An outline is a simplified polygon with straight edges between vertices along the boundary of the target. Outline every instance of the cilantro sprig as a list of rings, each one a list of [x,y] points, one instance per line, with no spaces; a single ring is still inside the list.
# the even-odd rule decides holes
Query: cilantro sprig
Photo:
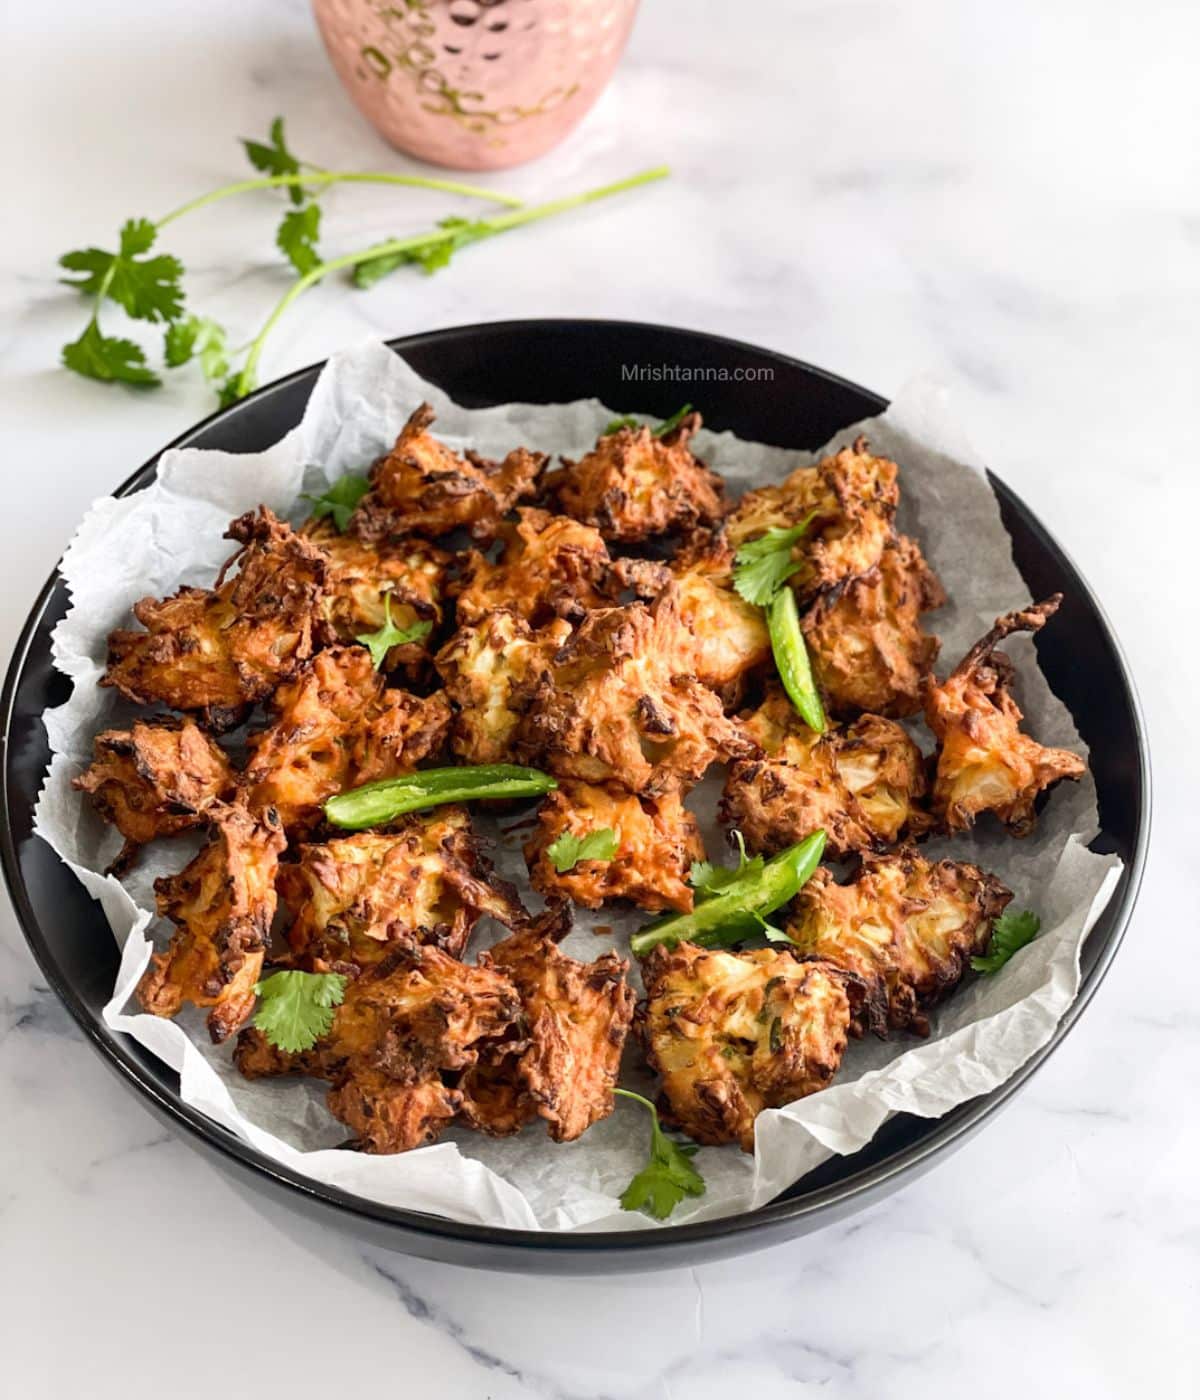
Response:
[[[428,620],[418,621],[405,628],[398,628],[391,618],[391,592],[385,592],[384,597],[385,618],[383,624],[376,631],[357,635],[355,640],[368,648],[376,672],[382,668],[391,649],[422,638],[432,630],[432,622]]]
[[[100,314],[108,302],[120,307],[130,318],[167,324],[163,364],[174,369],[196,359],[225,404],[253,390],[263,347],[272,330],[298,295],[333,272],[344,270],[363,288],[405,264],[419,264],[429,273],[447,265],[460,247],[664,177],[668,172],[663,166],[600,188],[528,208],[516,198],[454,180],[377,171],[333,171],[301,159],[289,148],[282,118],[275,118],[267,141],[243,140],[245,154],[259,175],[227,184],[188,201],[157,220],[132,217],[121,228],[115,252],[90,246],[65,253],[59,263],[72,276],[62,279],[90,300],[90,315],[79,338],[63,346],[62,363],[69,370],[96,380],[154,387],[162,380],[136,341],[103,331]],[[290,203],[278,222],[275,243],[298,276],[247,347],[240,368],[232,370],[225,332],[209,318],[194,315],[187,309],[181,260],[166,252],[151,252],[167,225],[225,198],[275,187],[287,192]],[[511,212],[484,219],[445,218],[425,232],[380,243],[328,259],[320,252],[321,196],[332,184],[369,183],[437,190],[509,206]]]
[[[316,974],[293,970],[272,973],[256,985],[259,1004],[252,1023],[274,1047],[289,1053],[296,1053],[310,1049],[332,1029],[335,1008],[342,1003],[348,979],[342,974]]]
[[[650,431],[654,438],[662,438],[675,429],[689,413],[693,412],[693,406],[688,402]],[[637,429],[643,426],[638,418],[632,415],[624,415],[614,419],[605,427],[601,436],[607,436],[624,429]]]
[[[745,877],[755,880],[761,876],[765,863],[763,855],[748,856],[743,835],[740,830],[734,829],[732,835],[738,847],[739,856],[737,867],[716,866],[706,860],[693,862],[690,870],[689,881],[700,900],[725,892],[729,887]]]
[[[643,1211],[658,1220],[667,1219],[685,1198],[702,1196],[706,1189],[705,1181],[690,1160],[698,1150],[696,1144],[676,1142],[663,1131],[654,1104],[634,1091],[618,1088],[615,1094],[642,1105],[651,1114],[651,1138],[648,1162],[632,1179],[620,1197],[621,1208],[630,1211]]]
[[[321,494],[302,493],[302,498],[313,503],[312,515],[317,521],[331,515],[337,532],[344,533],[354,511],[362,497],[369,489],[369,478],[364,475],[349,473],[337,479]]]
[[[766,608],[787,582],[803,565],[793,557],[794,546],[806,534],[813,517],[811,513],[792,528],[770,528],[762,535],[741,545],[736,552],[733,574],[734,589],[748,602]]]
[[[988,946],[984,955],[971,957],[971,966],[977,972],[991,974],[999,970],[1018,951],[1036,938],[1040,930],[1041,924],[1039,916],[1031,910],[1017,911],[1006,909],[994,921]]]
[[[609,862],[614,858],[618,847],[617,834],[610,828],[601,828],[581,836],[569,831],[563,832],[545,849],[556,871],[561,874],[571,871],[580,861],[590,860]]]

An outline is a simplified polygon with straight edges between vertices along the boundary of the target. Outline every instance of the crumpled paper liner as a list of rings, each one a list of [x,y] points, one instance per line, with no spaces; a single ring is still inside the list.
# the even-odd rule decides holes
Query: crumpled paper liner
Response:
[[[694,1160],[708,1182],[705,1196],[685,1202],[665,1225],[619,1209],[617,1197],[644,1160],[649,1128],[644,1110],[626,1102],[574,1144],[552,1145],[539,1122],[512,1139],[494,1140],[454,1127],[439,1143],[398,1156],[379,1157],[338,1150],[346,1131],[324,1109],[325,1085],[305,1080],[245,1081],[231,1069],[230,1047],[212,1047],[196,1011],[169,1022],[139,1012],[130,996],[164,928],[153,913],[152,878],[179,869],[198,846],[194,834],[154,845],[124,884],[102,873],[121,842],[69,783],[89,761],[94,733],[132,718],[133,707],[99,686],[107,634],[143,595],[165,595],[183,584],[208,584],[231,547],[222,535],[231,518],[262,503],[295,520],[305,514],[299,495],[368,464],[392,443],[412,408],[427,398],[439,412],[435,431],[450,443],[499,457],[518,444],[577,457],[584,453],[621,404],[511,405],[479,411],[460,408],[383,345],[372,342],[335,356],[318,379],[301,425],[264,453],[244,455],[187,449],[166,454],[153,485],[127,498],[98,500],[76,532],[61,566],[74,603],[53,636],[54,663],[75,682],[71,699],[45,715],[52,759],[36,813],[36,827],[100,902],[123,952],[117,982],[103,1016],[180,1073],[182,1098],[284,1166],[374,1201],[492,1226],[555,1230],[663,1229],[760,1207],[833,1154],[853,1154],[897,1111],[933,1118],[1001,1084],[1045,1044],[1079,989],[1079,949],[1118,881],[1120,861],[1086,849],[1098,826],[1092,778],[1056,789],[1034,836],[1018,842],[992,829],[930,844],[930,853],[972,860],[999,875],[1042,919],[1042,934],[994,976],[972,978],[936,1012],[930,1039],[854,1042],[832,1087],[758,1118],[756,1154],[705,1147]],[[952,599],[930,622],[943,640],[942,674],[1001,613],[1028,600],[991,490],[957,437],[935,388],[917,385],[902,393],[883,416],[844,429],[831,448],[865,432],[874,448],[902,464],[901,528],[917,535]],[[779,449],[706,432],[694,444],[737,493],[823,455]],[[1043,742],[1085,751],[1067,710],[1049,690],[1027,637],[1005,643],[1019,670],[1019,697],[1031,731]],[[589,959],[625,938],[645,917],[633,911],[580,911],[566,950]],[[720,781],[711,777],[690,796],[712,858],[726,850],[712,816]],[[507,878],[523,879],[520,834],[480,821],[495,841],[496,865]],[[631,1046],[622,1081],[647,1092],[651,1083]],[[503,931],[479,929],[473,947],[484,947]]]

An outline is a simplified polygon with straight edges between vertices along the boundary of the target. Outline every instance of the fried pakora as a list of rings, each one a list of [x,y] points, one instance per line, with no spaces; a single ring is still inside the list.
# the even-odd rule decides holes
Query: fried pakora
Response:
[[[630,543],[671,532],[688,532],[696,528],[715,525],[725,512],[722,480],[693,455],[687,444],[703,424],[699,413],[690,413],[661,438],[654,435],[648,427],[623,427],[598,439],[595,448],[578,462],[563,458],[563,465],[543,477],[543,496],[559,511],[597,529],[607,541]]]
[[[860,437],[854,443],[813,466],[797,468],[782,483],[747,492],[724,522],[728,538],[735,547],[774,528],[791,528],[808,519],[808,528],[793,550],[799,567],[789,581],[802,600],[843,581],[866,573],[880,563],[883,552],[893,537],[893,522],[899,499],[896,463],[872,454],[865,439]]]
[[[276,905],[275,877],[285,838],[276,814],[270,810],[254,815],[242,806],[217,802],[208,807],[204,816],[211,829],[208,842],[181,872],[155,881],[158,912],[178,926],[165,953],[155,954],[136,991],[141,1006],[156,1016],[174,1017],[185,1002],[210,1009],[207,1024],[212,1040],[219,1043],[239,1028],[251,1013]]]
[[[275,808],[289,833],[308,829],[319,819],[322,801],[345,788],[411,771],[418,763],[442,750],[452,721],[449,703],[442,692],[423,698],[386,685],[364,647],[333,647],[317,654],[296,677],[279,688],[272,700],[272,724],[249,739],[250,754],[242,781],[252,809]]]
[[[1044,747],[1020,730],[1022,713],[1011,693],[1016,670],[1008,656],[995,648],[999,640],[1018,631],[1037,632],[1059,608],[1061,593],[1040,603],[998,618],[993,628],[972,648],[945,682],[926,681],[924,698],[925,718],[939,745],[933,792],[933,810],[949,831],[969,830],[978,814],[992,810],[1014,836],[1028,835],[1035,823],[1034,801],[1039,793],[1062,779],[1078,779],[1087,770],[1084,760],[1068,750]]]
[[[756,1116],[765,1108],[780,1107],[826,1087],[837,1072],[846,1048],[852,1012],[853,982],[834,967],[770,948],[739,953],[705,949],[683,942],[672,949],[657,946],[643,965],[647,998],[637,1018],[649,1065],[660,1074],[662,1094],[672,1121],[698,1143],[712,1146],[736,1141],[746,1153],[754,1150]]]
[[[677,791],[668,790],[657,796],[631,794],[620,788],[565,781],[542,801],[534,833],[524,849],[533,887],[548,900],[566,898],[593,910],[608,900],[625,899],[648,911],[676,910],[687,913],[693,906],[693,894],[688,879],[691,863],[704,858],[704,846],[695,817],[684,806]],[[565,834],[581,837],[604,830],[614,833],[615,853],[608,861],[582,860],[569,870],[557,871],[548,849]]]
[[[544,454],[517,448],[499,463],[470,452],[460,456],[435,439],[428,430],[437,415],[427,402],[414,410],[391,451],[375,463],[370,472],[370,487],[351,516],[349,529],[367,542],[411,534],[435,537],[463,528],[479,539],[492,539],[500,522],[519,500],[530,497],[547,458]]]
[[[127,868],[141,846],[161,837],[169,837],[199,825],[208,806],[230,794],[237,779],[223,750],[190,719],[135,720],[129,730],[106,730],[94,739],[94,761],[72,784],[89,794],[102,817],[116,827],[126,842],[110,869],[113,874]]]
[[[355,1132],[357,1146],[369,1153],[399,1153],[433,1141],[459,1111],[463,1097],[452,1081],[477,1060],[481,1043],[501,1036],[521,1015],[521,1001],[511,980],[499,970],[465,965],[434,946],[410,945],[395,948],[383,962],[367,968],[347,984],[342,1004],[336,1009],[330,1034],[309,1051],[293,1054],[274,1048],[256,1028],[240,1035],[234,1058],[239,1070],[249,1078],[298,1073],[332,1082],[327,1102],[331,1112]]]
[[[557,776],[595,784],[615,782],[636,793],[655,794],[697,782],[713,762],[749,754],[754,749],[737,721],[726,716],[718,696],[691,676],[673,673],[672,656],[679,622],[676,596],[671,588],[650,607],[636,601],[623,607],[592,611],[542,673],[535,686],[517,732],[516,751],[521,761],[544,764]]]
[[[732,587],[734,551],[723,531],[698,531],[668,566],[645,560],[619,560],[614,566],[614,573],[643,599],[654,600],[674,582],[679,624],[673,639],[672,666],[678,674],[692,674],[703,684],[718,692],[727,705],[738,703],[745,678],[771,658],[771,645],[762,609],[746,601]]]
[[[923,684],[937,658],[940,642],[921,628],[920,614],[943,606],[947,596],[914,540],[901,535],[886,545],[876,567],[864,575],[844,581],[819,595],[801,621],[817,681],[833,714],[842,715],[869,712],[895,718],[915,714],[921,709]]]
[[[166,599],[144,598],[133,606],[134,616],[146,631],[117,629],[109,636],[107,669],[101,681],[138,704],[161,703],[175,710],[197,713],[208,729],[218,732],[237,726],[253,704],[266,698],[313,653],[326,587],[327,562],[323,553],[264,506],[233,521],[226,535],[242,547],[223,567],[212,589],[185,587]]]
[[[787,930],[801,952],[833,963],[859,979],[866,993],[856,1029],[859,1034],[864,1025],[884,1037],[889,1028],[929,1034],[928,1009],[959,983],[972,956],[984,953],[993,922],[1011,900],[1012,894],[993,876],[968,863],[945,860],[933,863],[909,849],[885,856],[867,858],[851,882],[839,886],[826,868],[819,869],[800,891]]]
[[[382,961],[399,941],[431,943],[456,957],[461,956],[473,928],[485,913],[510,926],[524,914],[515,891],[495,875],[475,840],[466,808],[451,805],[408,817],[386,833],[362,832],[325,843],[300,845],[296,862],[280,865],[277,894],[290,915],[286,935],[293,965],[312,972],[346,972]]]
[[[351,643],[362,635],[379,631],[389,616],[394,626],[402,631],[426,622],[431,628],[425,635],[389,648],[382,670],[402,670],[414,678],[423,672],[431,655],[430,640],[442,617],[441,601],[451,556],[418,537],[367,543],[351,533],[340,533],[330,519],[306,522],[303,532],[329,559],[326,593],[320,610],[328,643]]]
[[[878,716],[864,716],[848,727],[833,726],[819,734],[807,727],[781,689],[772,687],[763,705],[743,722],[746,734],[759,746],[760,754],[730,764],[720,806],[720,819],[740,829],[750,849],[767,853],[779,851],[824,828],[829,852],[835,855],[878,850],[928,829],[929,821],[920,804],[926,792],[925,759],[900,724]]]
[[[510,761],[519,724],[534,684],[571,633],[571,624],[559,618],[536,631],[512,609],[501,609],[459,629],[434,659],[447,695],[456,708],[453,721],[451,747],[454,753],[473,765]]]
[[[549,1134],[556,1142],[573,1141],[596,1122],[610,1115],[623,1046],[633,1017],[635,996],[625,979],[629,964],[612,951],[587,964],[564,954],[556,945],[570,928],[569,910],[563,905],[532,921],[480,956],[480,964],[507,974],[518,990],[522,1007],[521,1021],[513,1033],[482,1050],[478,1062],[466,1071],[461,1081],[464,1120],[491,1135],[510,1134],[538,1115],[547,1122]]]

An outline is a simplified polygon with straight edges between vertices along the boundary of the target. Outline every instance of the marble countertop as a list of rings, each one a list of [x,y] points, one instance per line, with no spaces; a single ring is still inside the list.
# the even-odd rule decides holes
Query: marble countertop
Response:
[[[1191,572],[1200,487],[1191,422],[1200,342],[1200,99],[1194,78],[1200,11],[1168,0],[1139,4],[756,0],[753,28],[739,5],[659,0],[646,6],[615,83],[587,122],[557,153],[494,182],[529,197],[572,190],[667,160],[675,177],[649,193],[473,248],[440,277],[397,276],[365,297],[324,286],[298,304],[267,351],[264,380],[308,363],[357,338],[522,315],[605,315],[678,323],[764,343],[888,393],[919,372],[944,380],[979,453],[1039,511],[1094,584],[1129,652],[1158,752],[1156,838],[1142,898],[1120,958],[1077,1030],[1005,1114],[930,1175],[838,1228],[743,1260],[672,1274],[577,1282],[474,1274],[373,1251],[242,1195],[155,1121],[102,1067],[44,984],[5,901],[0,923],[0,1251],[5,1280],[3,1388],[25,1400],[64,1396],[318,1395],[412,1387],[436,1397],[783,1397],[808,1387],[838,1397],[1007,1397],[1017,1392],[1190,1398],[1200,1390],[1199,1020],[1191,971],[1200,888],[1195,846],[1194,698],[1200,691]],[[401,164],[364,126],[335,83],[302,0],[183,7],[65,2],[6,15],[3,102],[9,216],[0,243],[0,421],[9,486],[0,557],[0,639],[8,651],[34,594],[88,503],[211,408],[206,391],[187,376],[141,397],[73,378],[55,368],[59,345],[81,326],[79,303],[55,284],[53,260],[66,247],[107,240],[126,216],[162,210],[242,169],[234,140],[285,112],[295,145],[332,165]],[[245,335],[280,290],[268,210],[251,198],[177,230],[196,302]],[[326,242],[396,229],[396,194],[361,189],[330,196]],[[405,219],[442,214],[444,199],[404,194]]]

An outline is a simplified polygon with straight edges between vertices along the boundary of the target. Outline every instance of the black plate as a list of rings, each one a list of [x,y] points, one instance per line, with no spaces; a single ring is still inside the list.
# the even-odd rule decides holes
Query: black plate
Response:
[[[1071,710],[1090,749],[1103,831],[1094,848],[1119,854],[1126,865],[1116,891],[1084,948],[1082,989],[1051,1041],[1002,1087],[933,1121],[898,1115],[859,1154],[825,1163],[773,1203],[751,1214],[671,1229],[587,1236],[511,1231],[457,1223],[372,1203],[304,1178],[277,1165],[179,1100],[177,1077],[140,1046],[108,1029],[100,1018],[117,970],[118,952],[100,907],[32,830],[33,807],[49,757],[41,712],[67,698],[68,683],[51,668],[49,638],[67,606],[66,589],[55,572],[35,602],[12,659],[2,698],[4,737],[2,858],[8,885],[30,947],[47,978],[104,1061],[159,1114],[229,1173],[307,1213],[383,1246],[447,1262],[525,1271],[585,1273],[688,1265],[757,1248],[817,1229],[893,1191],[961,1143],[1014,1095],[1069,1031],[1101,982],[1125,930],[1141,879],[1149,827],[1149,765],[1142,718],[1123,656],[1099,605],[1065,553],[1025,505],[997,478],[990,478],[1032,598],[1061,590],[1066,597],[1039,658],[1050,684]],[[596,395],[619,410],[668,416],[685,396],[702,407],[707,425],[782,446],[816,448],[847,424],[885,409],[880,397],[788,357],[718,337],[637,323],[549,320],[467,326],[403,338],[391,343],[420,372],[466,406],[516,401],[558,402]],[[267,448],[299,421],[321,366],[313,366],[281,380],[200,424],[171,445],[253,452]],[[696,372],[689,383],[627,377],[623,365],[685,365]],[[154,478],[157,456],[126,481],[116,494],[132,493]],[[772,371],[771,381],[745,371]]]

